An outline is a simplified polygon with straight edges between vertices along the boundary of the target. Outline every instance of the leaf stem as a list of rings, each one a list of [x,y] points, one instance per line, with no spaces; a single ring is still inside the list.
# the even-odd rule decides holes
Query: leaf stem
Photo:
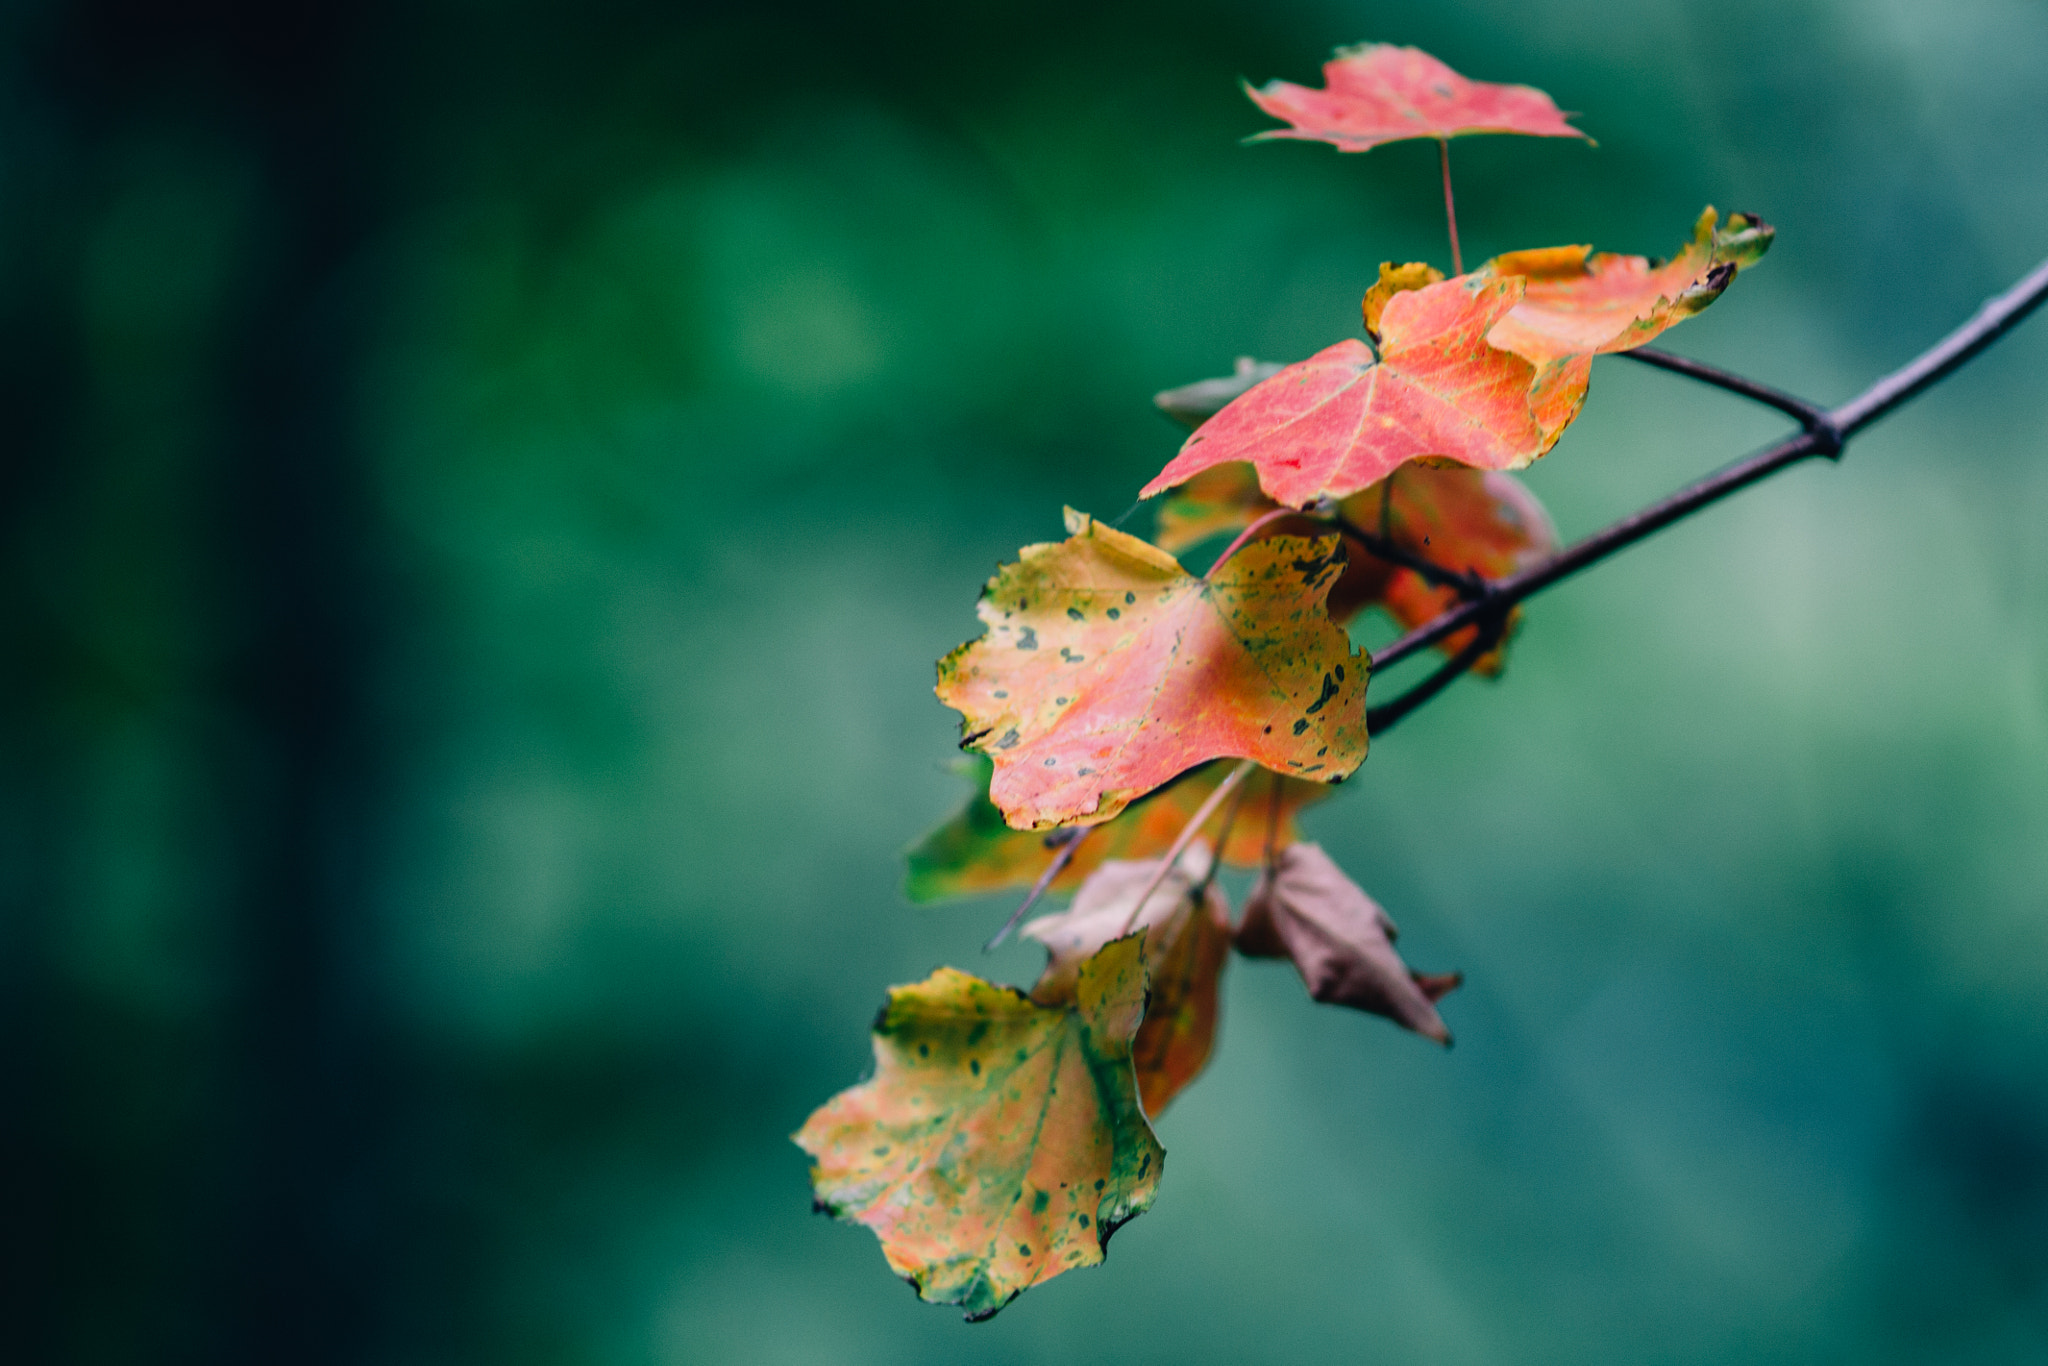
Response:
[[[1264,514],[1253,521],[1229,544],[1204,573],[1202,580],[1205,584],[1228,560],[1262,528],[1272,522],[1286,517],[1305,515],[1295,509],[1282,507]]]
[[[1239,762],[1195,812],[1161,860],[1159,869],[1134,903],[1127,919],[1117,937],[1130,934],[1142,908],[1162,883],[1179,858],[1223,800],[1258,766],[1253,760],[1246,759]]]
[[[1492,583],[1484,595],[1450,609],[1373,655],[1372,668],[1382,669],[1599,562],[1659,530],[1789,466],[1816,455],[1836,456],[1850,436],[1941,380],[1998,339],[2048,299],[2048,261],[2044,261],[2011,288],[1985,302],[1971,318],[1913,360],[1872,384],[1856,397],[1819,413],[1819,420],[1799,434],[1735,462],[1618,521],[1528,569]]]
[[[1239,815],[1251,790],[1251,784],[1247,782],[1240,785],[1230,805],[1226,808],[1216,841],[1215,854],[1203,876],[1191,890],[1190,895],[1199,901],[1221,868],[1223,852],[1227,845]]]
[[[1042,872],[1022,902],[998,931],[983,946],[983,953],[991,952],[1003,942],[1034,904],[1038,901],[1071,861],[1083,839],[1095,826],[1056,831],[1047,837],[1048,842],[1060,836],[1056,855]]]
[[[1264,852],[1264,863],[1269,873],[1274,866],[1281,805],[1281,775],[1273,771],[1271,786]]]
[[[1448,138],[1439,137],[1440,160],[1450,246],[1455,275],[1464,275],[1459,241],[1451,174],[1448,154]]]

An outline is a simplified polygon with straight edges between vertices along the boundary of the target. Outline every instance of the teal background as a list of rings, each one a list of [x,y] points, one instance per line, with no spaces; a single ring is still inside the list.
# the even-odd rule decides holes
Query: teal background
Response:
[[[1025,981],[1036,950],[977,951],[1011,901],[910,909],[899,851],[960,800],[931,660],[972,633],[978,583],[1022,542],[1057,537],[1062,502],[1115,517],[1176,447],[1152,391],[1350,336],[1377,261],[1443,256],[1434,148],[1237,144],[1264,125],[1236,79],[1309,79],[1336,43],[1414,41],[1474,76],[1543,86],[1600,142],[1470,139],[1453,146],[1467,259],[1553,241],[1668,254],[1706,202],[1767,216],[1777,248],[1669,346],[1831,402],[1906,359],[2048,252],[2048,10],[2028,0],[1030,5],[692,8],[614,0],[340,6],[21,2],[0,10],[0,449],[0,974],[10,1337],[32,1362],[752,1363],[1401,1361],[1414,1363],[2019,1362],[2048,1359],[2048,333],[2038,319],[1850,450],[1742,495],[1536,601],[1501,684],[1463,683],[1384,740],[1355,782],[1305,824],[1398,918],[1412,964],[1465,971],[1447,1055],[1379,1020],[1312,1006],[1285,964],[1233,965],[1216,1061],[1158,1126],[1170,1156],[1158,1206],[1118,1234],[1107,1265],[1044,1285],[983,1326],[913,1300],[863,1231],[814,1217],[792,1129],[867,1066],[866,1024],[886,989],[945,963]],[[1598,363],[1587,414],[1528,479],[1573,536],[1779,434],[1777,416],[1620,359]]]

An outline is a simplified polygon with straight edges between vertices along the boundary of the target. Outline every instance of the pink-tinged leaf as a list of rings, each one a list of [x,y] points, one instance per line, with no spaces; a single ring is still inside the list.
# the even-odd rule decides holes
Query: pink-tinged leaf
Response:
[[[1522,301],[1522,277],[1484,278],[1474,274],[1396,293],[1383,302],[1379,361],[1361,341],[1342,341],[1249,390],[1201,426],[1142,494],[1149,497],[1227,461],[1251,462],[1266,495],[1281,505],[1303,507],[1325,497],[1342,498],[1366,488],[1409,460],[1434,457],[1481,469],[1511,469],[1529,464],[1552,447],[1578,406],[1569,392],[1547,395],[1541,415],[1530,406],[1537,373],[1528,360],[1486,344],[1486,335]]]
[[[1463,980],[1457,974],[1427,975],[1412,973],[1393,948],[1397,930],[1384,911],[1315,844],[1300,842],[1281,852],[1253,890],[1236,940],[1239,951],[1251,957],[1291,957],[1316,1001],[1350,1006],[1386,1017],[1407,1028],[1448,1046],[1451,1036],[1433,1003]]]
[[[1259,133],[1255,138],[1324,140],[1347,152],[1363,152],[1387,142],[1423,137],[1438,138],[1489,133],[1584,138],[1545,92],[1526,86],[1471,81],[1420,49],[1383,44],[1364,44],[1339,50],[1323,69],[1325,84],[1320,90],[1276,79],[1259,89],[1247,86],[1247,95],[1266,113],[1293,126]]]
[[[1072,512],[1068,541],[1030,546],[987,583],[978,610],[989,631],[941,660],[937,696],[963,714],[964,743],[995,762],[989,797],[1018,830],[1108,821],[1133,801],[1212,757],[1249,759],[1290,776],[1331,783],[1353,773],[1365,756],[1364,696],[1368,662],[1323,610],[1323,600],[1344,566],[1337,538],[1275,538],[1250,544],[1202,580],[1189,575],[1165,551]]]

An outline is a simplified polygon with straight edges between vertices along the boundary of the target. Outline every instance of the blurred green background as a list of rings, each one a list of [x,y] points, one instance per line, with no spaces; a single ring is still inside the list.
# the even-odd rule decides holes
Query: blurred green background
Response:
[[[1668,254],[1707,202],[1773,219],[1777,249],[1670,346],[1831,401],[1902,361],[2048,252],[2048,9],[2034,0],[1796,0],[816,6],[445,0],[355,5],[21,0],[0,8],[0,450],[0,1001],[9,1359],[40,1362],[744,1363],[1397,1361],[1423,1363],[2048,1361],[2048,324],[2037,320],[1829,466],[1803,467],[1538,600],[1501,685],[1466,683],[1400,729],[1308,826],[1395,914],[1417,967],[1465,970],[1448,1055],[1373,1018],[1312,1007],[1286,964],[1236,964],[1215,1064],[1159,1125],[1171,1158],[1157,1208],[1118,1234],[1108,1265],[1040,1287],[984,1326],[914,1301],[864,1232],[813,1216],[793,1128],[868,1065],[865,1027],[885,988],[946,963],[1022,981],[1037,950],[976,951],[1011,901],[912,910],[900,897],[900,850],[961,798],[931,660],[972,633],[978,583],[1022,542],[1057,537],[1062,502],[1114,517],[1178,442],[1147,396],[1255,355],[1287,361],[1349,334],[1378,260],[1443,256],[1433,147],[1238,146],[1264,124],[1235,81],[1313,77],[1334,44],[1417,42],[1472,76],[1544,86],[1601,144],[1474,138],[1454,147],[1467,259],[1553,241]],[[1780,433],[1775,416],[1621,360],[1600,362],[1587,414],[1529,480],[1572,536]]]

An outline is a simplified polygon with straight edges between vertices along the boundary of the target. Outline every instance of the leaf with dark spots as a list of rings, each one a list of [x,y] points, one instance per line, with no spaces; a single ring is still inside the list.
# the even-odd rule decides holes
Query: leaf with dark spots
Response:
[[[1383,910],[1316,845],[1299,842],[1281,853],[1253,889],[1235,939],[1239,951],[1250,957],[1291,957],[1314,999],[1379,1014],[1447,1046],[1452,1040],[1433,1002],[1462,981],[1457,974],[1423,976],[1410,972],[1393,947],[1397,931]]]
[[[938,696],[961,713],[965,731],[1016,730],[1014,746],[979,744],[996,761],[990,797],[1018,829],[1099,823],[1118,814],[1129,802],[1210,758],[1247,758],[1271,768],[1290,768],[1319,747],[1329,748],[1332,770],[1348,774],[1364,759],[1365,663],[1320,605],[1340,569],[1335,536],[1309,543],[1287,537],[1256,541],[1203,579],[1193,578],[1162,550],[1072,512],[1067,541],[1026,547],[1019,561],[1000,570],[989,595],[1021,588],[1039,605],[1023,628],[983,609],[988,633],[941,660]],[[1351,665],[1351,678],[1326,705],[1309,736],[1275,737],[1263,728],[1282,715],[1301,715],[1337,664]],[[1142,588],[1147,604],[1113,623],[1102,613],[1074,623],[1065,608],[1098,604],[1115,594],[1133,602]],[[1026,658],[1006,647],[1021,629],[1033,629],[1065,659]],[[1303,556],[1330,559],[1323,573],[1306,584],[1287,565]],[[1063,760],[1055,769],[1043,764],[1050,754]]]
[[[1311,581],[1317,578],[1330,563],[1330,557],[1321,557],[1311,559],[1297,560],[1293,562],[1292,568],[1303,577],[1304,581]]]
[[[961,1305],[971,1320],[991,1316],[1023,1290],[1072,1268],[1098,1264],[1113,1228],[1151,1206],[1164,1155],[1141,1109],[1130,1049],[1142,1019],[1147,988],[1139,935],[1109,944],[1078,968],[1071,1005],[1044,1006],[1017,992],[944,967],[920,983],[892,989],[874,1033],[874,1077],[838,1095],[813,1114],[793,1140],[814,1158],[812,1177],[818,1208],[874,1230],[890,1266],[928,1301]],[[974,1024],[986,1024],[991,1056],[1019,1060],[981,1068],[964,1053]]]
[[[962,809],[908,852],[907,894],[920,903],[1031,885],[1057,854],[1041,833],[1011,829],[986,795],[992,765],[985,755],[975,754],[957,759],[957,768],[976,788]],[[1071,891],[1105,860],[1146,858],[1164,854],[1228,770],[1224,764],[1211,764],[1186,774],[1130,806],[1117,818],[1091,829],[1051,888],[1057,892]],[[1277,847],[1283,848],[1298,839],[1297,812],[1331,795],[1331,786],[1260,770],[1246,782],[1246,810],[1257,810],[1259,818],[1233,821],[1221,856],[1227,866],[1254,868],[1263,862],[1269,814]],[[1206,820],[1200,835],[1211,841],[1221,838],[1226,813],[1218,808]]]
[[[1031,995],[1044,1005],[1070,1000],[1081,964],[1130,924],[1145,932],[1144,951],[1150,989],[1144,1018],[1132,1046],[1145,1113],[1156,1118],[1174,1096],[1207,1065],[1218,1021],[1220,977],[1230,946],[1229,907],[1221,889],[1212,880],[1195,896],[1211,861],[1207,847],[1198,843],[1190,847],[1133,916],[1137,900],[1160,874],[1161,860],[1106,861],[1083,883],[1067,911],[1033,920],[1022,932],[1046,945],[1050,959]]]
[[[1310,715],[1320,711],[1338,692],[1339,686],[1337,677],[1332,674],[1326,674],[1324,678],[1323,689],[1317,700],[1306,709]]]

